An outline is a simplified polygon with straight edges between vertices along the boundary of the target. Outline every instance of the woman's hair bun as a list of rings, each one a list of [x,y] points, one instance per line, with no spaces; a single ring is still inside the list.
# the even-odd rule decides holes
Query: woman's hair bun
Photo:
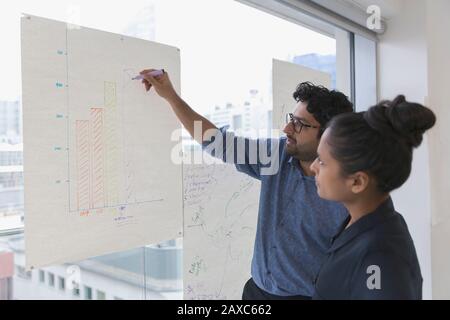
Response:
[[[436,119],[435,114],[429,108],[417,103],[408,102],[404,95],[400,95],[391,101],[386,100],[381,102],[364,113],[364,117],[369,126],[383,135],[392,136],[396,136],[412,147],[417,147],[422,143],[424,133],[435,125]]]

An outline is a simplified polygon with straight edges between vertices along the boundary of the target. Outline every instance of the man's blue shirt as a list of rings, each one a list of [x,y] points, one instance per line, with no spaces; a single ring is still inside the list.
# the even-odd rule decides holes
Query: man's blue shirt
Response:
[[[245,173],[261,181],[261,187],[257,227],[251,271],[254,282],[262,289],[274,295],[287,296],[299,295],[310,296],[314,294],[314,280],[331,244],[331,240],[348,214],[344,206],[338,203],[321,199],[318,195],[314,177],[305,176],[297,159],[290,156],[285,152],[286,138],[276,139],[256,140],[238,137],[227,131],[227,126],[220,129],[224,141],[222,154],[213,151],[212,155],[219,157],[228,163],[234,163],[238,171]],[[261,151],[262,146],[269,151],[268,155],[273,159],[272,155],[277,151],[279,158],[279,168],[274,174],[269,175],[264,172],[270,166],[261,156],[260,152],[255,156],[250,156],[251,150]],[[213,144],[205,141],[202,148],[207,149]],[[245,153],[238,154],[238,149]],[[239,143],[246,148],[238,147]]]

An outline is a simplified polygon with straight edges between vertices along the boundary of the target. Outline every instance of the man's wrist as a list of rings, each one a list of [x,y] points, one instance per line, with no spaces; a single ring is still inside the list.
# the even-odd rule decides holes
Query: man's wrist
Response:
[[[176,104],[179,102],[180,102],[181,98],[178,96],[179,95],[175,93],[171,95],[166,98],[167,100],[171,105]]]

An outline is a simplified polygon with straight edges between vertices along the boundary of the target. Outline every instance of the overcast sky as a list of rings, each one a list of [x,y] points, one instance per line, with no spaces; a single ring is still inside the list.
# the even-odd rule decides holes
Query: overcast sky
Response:
[[[214,103],[236,102],[248,96],[249,89],[257,89],[265,95],[269,92],[271,79],[271,58],[287,60],[294,56],[308,53],[335,54],[335,40],[232,0],[129,0],[125,1],[87,0],[60,1],[56,0],[17,0],[0,3],[0,38],[2,42],[0,66],[0,100],[16,100],[20,95],[20,13],[22,12],[63,21],[79,20],[80,25],[117,33],[123,33],[139,21],[146,23],[141,14],[143,8],[153,5],[155,10],[155,41],[175,46],[181,48],[182,64],[182,95],[198,109],[206,111],[207,107]]]

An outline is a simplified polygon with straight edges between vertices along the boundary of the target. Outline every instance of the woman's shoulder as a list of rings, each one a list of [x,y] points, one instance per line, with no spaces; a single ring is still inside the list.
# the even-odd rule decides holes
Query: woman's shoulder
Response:
[[[373,252],[379,254],[394,257],[399,257],[409,261],[412,259],[416,259],[416,255],[414,243],[409,231],[406,223],[402,215],[396,212],[385,221],[377,225],[363,234],[363,239],[359,239],[366,244],[365,249],[365,254]]]

